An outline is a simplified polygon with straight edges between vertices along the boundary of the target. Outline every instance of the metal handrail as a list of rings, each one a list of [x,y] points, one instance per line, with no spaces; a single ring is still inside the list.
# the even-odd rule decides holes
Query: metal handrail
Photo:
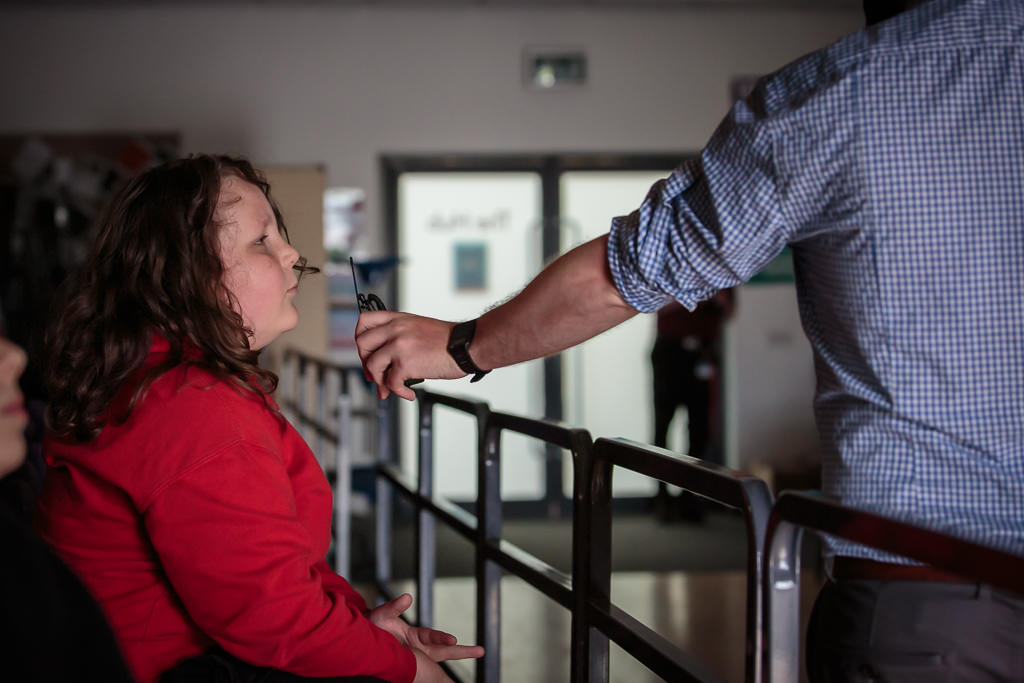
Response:
[[[767,529],[764,580],[764,618],[765,634],[763,656],[764,681],[780,683],[798,680],[800,668],[799,596],[800,576],[800,545],[804,528],[904,557],[980,582],[1024,595],[1024,558],[902,521],[850,508],[817,494],[798,492],[783,492],[774,506]]]
[[[772,505],[772,496],[766,484],[760,479],[691,457],[678,455],[664,449],[624,439],[600,438],[595,443],[593,464],[583,493],[591,510],[589,539],[591,571],[589,589],[591,607],[587,615],[593,623],[633,656],[660,675],[677,680],[708,681],[717,679],[705,667],[617,608],[610,602],[611,564],[611,488],[613,467],[620,467],[679,487],[713,501],[739,510],[743,516],[747,531],[747,594],[745,676],[749,683],[760,681],[761,617],[762,588],[761,571],[766,527]]]
[[[586,632],[584,613],[586,592],[577,588],[587,585],[588,568],[586,563],[587,533],[587,512],[583,507],[577,479],[574,474],[573,491],[572,576],[569,577],[532,556],[534,567],[528,567],[520,557],[519,569],[530,568],[534,570],[525,575],[515,572],[571,611],[571,675],[574,682],[583,681],[588,667],[583,666],[583,662],[592,662],[591,656],[607,664],[607,653],[591,652],[590,643],[584,636]],[[582,463],[591,461],[593,444],[588,430],[569,427],[552,420],[532,419],[501,412],[491,413],[487,434],[488,451],[493,472],[501,471],[498,459],[501,432],[508,431],[537,439],[570,451],[574,473],[583,469]],[[498,510],[500,515],[500,484],[489,479],[487,483],[492,494],[499,498]],[[500,540],[500,520],[486,537],[488,541]],[[498,556],[503,560],[513,559],[502,553]],[[502,562],[502,566],[511,571],[508,562]]]
[[[315,437],[314,453],[320,458],[328,441],[335,445],[335,480],[333,489],[334,507],[335,555],[334,569],[341,575],[348,576],[350,568],[351,502],[351,469],[353,460],[351,442],[354,420],[370,417],[364,413],[354,414],[352,403],[350,375],[363,378],[362,366],[341,364],[324,360],[294,349],[286,349],[283,353],[282,368],[283,394],[280,400],[281,407],[287,412],[298,427],[313,430]],[[327,424],[328,394],[337,397],[337,430],[330,429]],[[316,398],[315,415],[311,415],[307,407],[310,380],[314,380]],[[333,377],[337,385],[334,392],[328,392],[328,380]]]
[[[477,662],[477,680],[490,683],[500,681],[500,582],[502,569],[515,575],[571,612],[572,622],[571,682],[576,683],[606,683],[609,675],[609,638],[653,671],[672,681],[717,681],[703,665],[610,602],[611,468],[619,466],[675,485],[742,511],[748,528],[747,682],[759,681],[762,554],[771,495],[761,480],[661,449],[621,439],[600,439],[595,446],[588,432],[555,422],[493,411],[483,401],[418,389],[419,470],[415,481],[391,462],[389,411],[381,400],[374,410],[352,410],[349,376],[362,368],[327,362],[290,349],[284,353],[290,392],[281,402],[302,426],[311,428],[321,451],[328,438],[337,444],[337,475],[335,491],[337,542],[336,569],[344,575],[348,569],[351,455],[348,437],[353,418],[376,418],[378,433],[378,459],[376,483],[376,585],[381,596],[390,597],[391,500],[393,491],[411,500],[416,511],[415,549],[418,624],[433,626],[436,570],[436,522],[441,522],[474,544],[477,599],[477,639],[488,654]],[[562,572],[501,537],[501,435],[508,430],[569,451],[573,466],[572,575]],[[434,493],[433,412],[438,405],[475,417],[477,436],[477,497],[475,515]],[[336,376],[339,420],[337,431],[327,427],[327,379]],[[317,401],[314,416],[306,407],[313,379]]]
[[[572,609],[571,592],[571,577],[530,554],[509,541],[502,539],[499,543],[487,542],[484,548],[485,555],[510,572],[516,574],[565,607]],[[471,542],[475,541],[477,530],[477,517],[443,497],[422,498],[420,504],[446,524],[455,532]],[[417,497],[417,487],[405,474],[393,466],[387,465],[379,469],[379,474],[409,500],[415,501]]]
[[[391,464],[382,463],[378,473],[401,493],[412,500],[417,508],[417,585],[419,609],[417,614],[419,625],[433,625],[433,583],[436,576],[434,519],[440,519],[456,532],[474,543],[477,598],[477,640],[488,654],[477,662],[477,678],[488,683],[500,681],[500,582],[502,569],[518,576],[571,611],[575,622],[582,599],[574,594],[572,578],[501,537],[502,517],[500,483],[501,457],[501,434],[506,431],[525,435],[569,450],[575,460],[589,460],[591,444],[589,433],[546,420],[537,420],[490,410],[485,402],[418,389],[416,393],[419,406],[419,472],[416,486]],[[476,516],[469,514],[442,498],[433,495],[433,409],[437,404],[476,417],[478,469]],[[580,517],[574,516],[574,573],[579,571],[578,558],[582,556],[577,546],[583,536],[576,528]],[[388,596],[387,577],[377,576],[378,589]],[[576,641],[574,637],[574,655],[578,656]]]

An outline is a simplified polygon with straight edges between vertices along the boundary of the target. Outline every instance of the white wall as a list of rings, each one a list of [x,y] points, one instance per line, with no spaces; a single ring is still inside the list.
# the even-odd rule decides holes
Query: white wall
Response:
[[[193,6],[0,9],[0,131],[180,130],[185,151],[240,152],[265,165],[324,163],[329,184],[366,188],[369,201],[368,227],[379,224],[378,155],[383,152],[538,151],[651,151],[699,149],[728,105],[727,82],[733,75],[764,73],[859,27],[859,13],[844,11],[720,9],[458,8],[287,7],[242,3],[208,8]],[[582,46],[589,56],[590,82],[576,92],[539,92],[523,89],[520,76],[522,49],[530,44]]]
[[[746,284],[737,289],[735,314],[727,327],[725,338],[725,411],[724,420],[726,465],[767,477],[764,467],[791,472],[805,471],[819,461],[818,437],[812,413],[812,404],[815,385],[812,350],[800,326],[794,286],[790,284]]]

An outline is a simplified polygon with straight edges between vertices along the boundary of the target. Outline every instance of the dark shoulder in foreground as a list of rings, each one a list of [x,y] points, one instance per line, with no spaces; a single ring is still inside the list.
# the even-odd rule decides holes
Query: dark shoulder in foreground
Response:
[[[0,564],[0,639],[4,644],[3,679],[23,683],[49,683],[55,681],[102,681],[112,683],[128,683],[133,680],[117,646],[115,637],[100,609],[80,581],[28,528],[0,505],[0,539],[5,559]]]

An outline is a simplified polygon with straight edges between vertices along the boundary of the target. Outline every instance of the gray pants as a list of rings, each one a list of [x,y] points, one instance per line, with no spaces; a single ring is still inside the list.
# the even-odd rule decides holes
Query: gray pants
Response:
[[[809,679],[814,683],[912,682],[917,683],[1024,681],[1024,597],[997,590],[983,584],[900,581],[829,580],[817,598],[808,627],[806,655]]]

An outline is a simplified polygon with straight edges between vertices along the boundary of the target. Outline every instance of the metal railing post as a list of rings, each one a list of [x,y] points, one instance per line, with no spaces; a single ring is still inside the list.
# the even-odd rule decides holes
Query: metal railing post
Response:
[[[572,683],[584,683],[596,675],[598,680],[603,666],[607,676],[607,639],[592,646],[592,634],[602,635],[591,631],[591,621],[589,615],[589,591],[592,578],[591,556],[593,552],[592,535],[593,531],[592,516],[593,492],[590,484],[594,462],[593,446],[589,436],[574,435],[571,451],[573,470],[572,505],[572,561],[573,603],[571,619],[571,664],[570,675]]]
[[[574,618],[582,617],[582,623],[574,633],[575,647],[585,646],[573,662],[574,666],[585,667],[581,673],[572,675],[574,683],[607,683],[609,676],[609,641],[607,635],[592,626],[589,614],[591,604],[600,609],[611,611],[611,597],[612,549],[611,544],[612,522],[612,463],[592,450],[589,462],[578,463],[580,491],[583,500],[588,503],[584,519],[580,521],[581,551],[585,565],[582,577],[574,574],[574,594],[583,590],[577,601],[579,613]]]
[[[392,523],[392,486],[383,476],[377,476],[375,490],[376,497],[375,516],[375,576],[378,587],[382,587],[392,579],[391,551]],[[390,429],[387,409],[382,401],[377,398],[377,461],[379,467],[391,464]]]
[[[435,519],[421,503],[416,504],[416,546],[418,625],[425,627],[432,627],[434,622],[434,583],[436,576],[436,552]],[[425,400],[421,395],[419,403],[419,456],[418,493],[421,497],[430,498],[433,494],[433,402]]]
[[[591,579],[590,555],[592,546],[590,542],[592,494],[589,483],[594,456],[588,447],[586,454],[573,452],[572,466],[573,470],[572,491],[572,554],[571,565],[572,587],[572,603],[570,633],[570,683],[586,683],[590,678],[589,609],[588,592]]]
[[[744,516],[748,549],[745,657],[745,679],[751,683],[757,683],[759,675],[757,671],[761,597],[759,562],[763,554],[764,534],[771,505],[771,495],[763,481],[755,478],[685,456],[678,456],[663,449],[622,439],[599,439],[594,446],[594,465],[590,482],[593,499],[591,507],[591,596],[589,614],[598,631],[614,641],[660,676],[681,681],[711,681],[719,679],[706,666],[618,608],[608,600],[610,581],[603,576],[610,573],[610,492],[611,468],[620,467],[669,483],[740,511]],[[591,679],[604,672],[591,670]],[[594,663],[596,655],[592,651],[590,659]],[[595,648],[595,641],[591,637],[590,647]]]
[[[315,379],[316,413],[316,421],[321,426],[325,426],[327,419],[327,412],[325,367],[321,364],[316,362],[314,375]],[[316,439],[316,448],[314,453],[323,468],[326,464],[324,461],[325,453],[325,441],[322,431],[317,430]]]
[[[304,356],[300,356],[298,360],[298,366],[296,375],[295,390],[295,401],[296,411],[298,415],[305,416],[308,396],[308,392],[306,380],[307,376],[307,361]],[[305,441],[309,442],[307,436],[308,432],[305,424],[301,423],[295,426],[302,436]]]
[[[801,528],[781,519],[773,529],[771,543],[766,560],[767,566],[763,599],[765,616],[763,623],[766,631],[763,642],[763,683],[785,683],[799,680],[800,672],[800,543],[802,532]]]
[[[339,380],[337,441],[335,445],[335,528],[336,532],[335,555],[335,569],[341,576],[350,577],[350,558],[352,479],[352,400],[349,390],[349,383],[346,374],[339,368],[337,375]]]
[[[502,524],[500,430],[492,426],[489,414],[485,407],[477,410],[478,448],[477,497],[477,525],[475,557],[478,643],[485,648],[486,656],[476,661],[477,680],[486,683],[499,683],[501,672],[501,569],[499,565],[486,557],[485,550],[489,543],[497,544],[501,538]]]
[[[293,388],[295,383],[294,376],[294,369],[295,357],[294,352],[290,349],[286,349],[282,356],[282,360],[280,382],[278,386],[278,397],[284,397],[284,400],[278,400],[282,412],[289,421],[295,423],[294,411],[288,405],[289,399],[294,400],[294,393]]]
[[[740,482],[748,504],[747,516],[750,527],[747,537],[748,544],[747,555],[747,597],[745,667],[747,683],[760,683],[763,678],[762,660],[763,636],[764,632],[762,619],[764,595],[763,580],[763,573],[767,527],[771,509],[773,504],[771,493],[762,480],[747,479]]]

